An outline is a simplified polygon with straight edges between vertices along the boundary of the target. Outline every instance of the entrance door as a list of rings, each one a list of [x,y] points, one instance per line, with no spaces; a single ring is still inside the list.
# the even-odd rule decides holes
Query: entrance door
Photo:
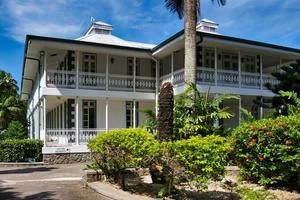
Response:
[[[83,128],[87,129],[92,128],[96,128],[96,101],[94,100],[83,100]]]

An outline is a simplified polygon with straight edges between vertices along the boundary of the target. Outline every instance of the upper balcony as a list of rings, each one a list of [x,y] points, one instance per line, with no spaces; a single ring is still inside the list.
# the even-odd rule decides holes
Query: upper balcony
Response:
[[[259,89],[267,89],[265,86],[266,83],[269,83],[273,85],[278,84],[278,80],[270,74],[263,74],[257,73],[243,72],[239,73],[238,71],[228,70],[217,70],[210,68],[198,67],[196,71],[196,76],[197,84],[203,85],[216,86],[222,86],[238,88]],[[160,82],[164,82],[168,81],[172,82],[176,86],[181,86],[184,82],[184,69],[180,69],[166,75],[160,77]]]
[[[264,54],[257,52],[245,52],[208,47],[199,46],[197,49],[197,59],[196,80],[200,86],[215,86],[220,87],[218,91],[222,90],[222,87],[234,92],[239,92],[238,88],[245,89],[253,89],[253,94],[259,95],[257,90],[268,90],[265,86],[267,82],[273,85],[278,83],[277,79],[270,74],[273,72],[279,71],[281,66],[288,64],[293,60],[287,60],[268,54]],[[184,83],[184,49],[176,51],[160,60],[160,82],[170,81],[177,87]]]
[[[117,91],[140,92],[147,92],[154,93],[156,84],[155,71],[155,64],[151,59],[101,54],[68,51],[66,52],[61,52],[60,55],[50,56],[54,54],[49,54],[47,61],[47,69],[45,70],[46,76],[46,87],[75,89],[96,90]]]

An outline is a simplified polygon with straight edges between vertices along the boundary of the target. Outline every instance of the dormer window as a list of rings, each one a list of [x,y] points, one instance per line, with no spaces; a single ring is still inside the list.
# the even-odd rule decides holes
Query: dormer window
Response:
[[[85,35],[100,34],[110,35],[112,32],[112,25],[102,22],[98,21],[96,22],[92,22],[92,24]]]

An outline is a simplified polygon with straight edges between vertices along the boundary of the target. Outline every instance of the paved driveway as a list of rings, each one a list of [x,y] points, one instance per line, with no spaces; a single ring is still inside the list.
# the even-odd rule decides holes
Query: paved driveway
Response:
[[[107,198],[103,197],[91,190],[85,187],[81,181],[83,174],[83,168],[86,166],[82,164],[73,164],[71,165],[57,165],[33,167],[18,167],[0,168],[0,200],[36,200],[34,199],[43,200],[108,200]]]

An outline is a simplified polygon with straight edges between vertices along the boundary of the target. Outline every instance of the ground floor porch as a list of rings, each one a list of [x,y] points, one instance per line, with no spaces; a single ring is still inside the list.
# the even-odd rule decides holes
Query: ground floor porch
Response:
[[[102,98],[80,97],[52,96],[42,96],[41,103],[29,116],[30,126],[30,137],[43,140],[44,144],[43,153],[76,153],[89,152],[86,145],[89,140],[97,135],[112,129],[133,128],[140,127],[147,118],[141,111],[147,109],[153,110],[153,112],[157,112],[157,108],[155,100],[118,99]],[[251,112],[255,118],[258,119],[268,115],[269,110],[260,107],[254,103],[262,99],[262,97],[241,95],[239,100],[227,100],[221,105],[228,108],[229,112],[233,114],[232,118],[217,122],[226,129],[234,128],[240,124],[242,119],[242,114],[240,108],[244,108]],[[220,94],[210,94],[211,99]]]

